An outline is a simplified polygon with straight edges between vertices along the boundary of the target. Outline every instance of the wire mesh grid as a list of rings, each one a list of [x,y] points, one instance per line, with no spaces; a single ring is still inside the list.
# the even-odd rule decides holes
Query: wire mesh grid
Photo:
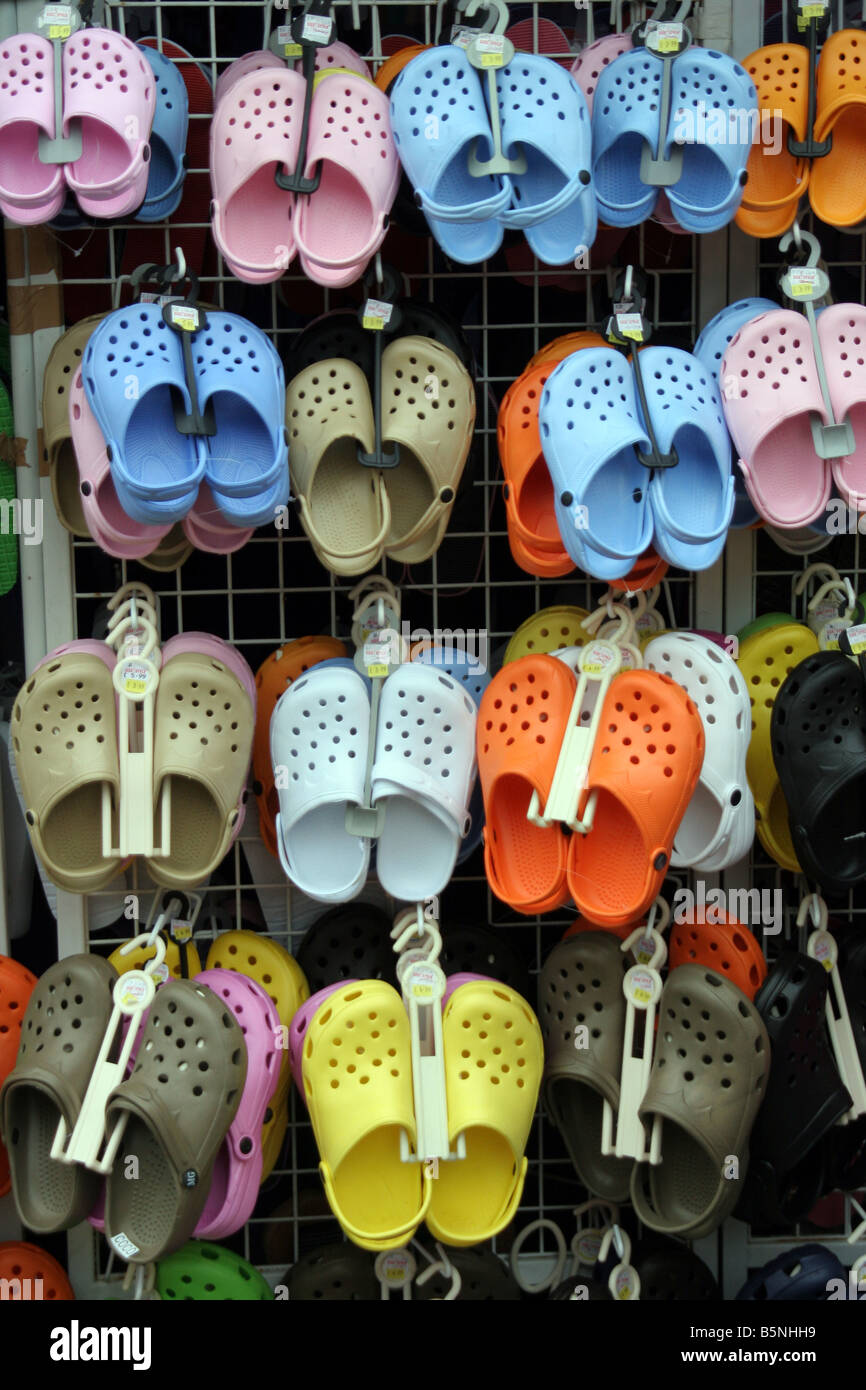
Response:
[[[416,629],[486,632],[489,651],[497,655],[521,621],[542,607],[561,602],[593,608],[605,589],[576,575],[562,580],[535,580],[514,565],[508,548],[496,438],[496,412],[504,391],[536,349],[562,332],[598,324],[609,303],[608,262],[641,264],[649,275],[657,340],[690,348],[698,323],[697,255],[694,239],[650,224],[593,249],[589,269],[562,271],[541,266],[515,243],[483,268],[447,265],[431,240],[393,229],[382,257],[401,268],[408,291],[445,309],[458,319],[475,355],[478,407],[474,448],[447,535],[432,561],[412,568],[384,567],[402,591],[402,615]],[[176,574],[159,576],[132,563],[112,561],[90,542],[74,541],[75,635],[91,634],[109,593],[129,578],[142,577],[160,597],[162,640],[179,630],[210,630],[236,643],[254,669],[287,638],[320,631],[346,637],[350,624],[349,581],[338,581],[318,565],[293,515],[289,531],[259,531],[242,551],[225,559],[195,552]],[[293,268],[276,286],[253,288],[239,284],[218,260],[207,236],[207,167],[190,161],[186,198],[168,227],[145,231],[135,226],[60,231],[66,323],[117,303],[116,280],[143,260],[171,260],[178,245],[200,275],[202,299],[247,316],[271,335],[291,375],[291,341],[311,318],[338,305],[357,304],[357,290],[337,294],[311,285]],[[306,1248],[339,1235],[320,1188],[315,1145],[303,1106],[295,1094],[284,1151],[246,1228],[228,1243],[277,1278]],[[217,904],[219,925],[243,925],[266,904],[269,934],[295,952],[310,916],[308,903],[302,913],[277,863],[260,847],[253,815],[206,894],[203,955]],[[232,59],[263,42],[263,6],[159,4],[136,6],[137,33],[126,6],[106,6],[106,23],[142,36],[148,32],[181,43],[214,80]],[[508,934],[530,971],[530,1000],[541,959],[571,920],[567,915],[533,922],[509,913],[489,891],[478,852],[457,873],[440,900],[445,941],[450,923],[487,923]],[[530,1143],[530,1170],[515,1230],[540,1215],[563,1221],[584,1194],[556,1132],[540,1117]],[[338,5],[339,34],[376,68],[384,57],[382,42],[392,30],[429,42],[437,31],[435,4],[384,5],[363,8],[361,29],[351,29],[351,7]],[[110,1267],[106,1244],[78,1231],[70,1241],[76,1275],[96,1295],[102,1294]],[[570,41],[557,56],[573,59],[575,46],[587,38],[587,16],[569,5],[525,7],[539,49],[540,18],[559,20]],[[672,627],[695,622],[694,582],[690,575],[670,574],[663,603]],[[90,933],[90,944],[103,951],[125,939],[134,926],[122,923]],[[610,31],[610,5],[595,6],[591,35]],[[524,1252],[528,1261],[546,1263],[544,1235]],[[132,871],[125,888],[134,895],[147,889]],[[64,929],[62,900],[59,939],[73,941]],[[255,891],[248,858],[255,862]],[[188,211],[197,196],[198,216]]]
[[[514,236],[485,267],[460,268],[446,263],[432,241],[394,225],[382,253],[401,268],[408,291],[445,309],[459,320],[475,355],[478,399],[475,443],[448,532],[433,560],[408,570],[384,567],[403,592],[403,615],[414,628],[485,631],[494,659],[522,620],[555,602],[594,607],[604,589],[577,576],[536,581],[514,565],[508,548],[496,442],[497,402],[533,352],[561,332],[597,325],[609,303],[608,264],[639,264],[649,273],[657,341],[690,348],[701,325],[729,300],[758,290],[755,244],[732,232],[695,240],[650,223],[627,234],[602,233],[586,269],[561,271],[538,265]],[[177,573],[165,576],[106,556],[92,543],[77,540],[73,546],[74,630],[60,636],[91,635],[107,596],[129,578],[142,578],[161,598],[163,640],[178,631],[207,630],[235,642],[254,669],[284,640],[308,633],[349,634],[351,581],[338,581],[319,566],[293,514],[288,532],[259,530],[243,550],[226,559],[195,552]],[[311,285],[294,267],[274,286],[250,287],[236,282],[218,257],[208,235],[207,115],[192,116],[187,192],[169,226],[66,229],[59,233],[66,324],[117,304],[116,281],[141,261],[170,261],[178,245],[200,275],[202,299],[247,316],[271,335],[291,375],[291,341],[319,312],[358,303],[357,289],[335,293]],[[315,1146],[303,1106],[293,1092],[286,1145],[249,1224],[226,1243],[265,1269],[273,1281],[308,1247],[339,1236],[319,1185]],[[665,600],[669,624],[733,630],[730,615],[787,606],[771,598],[772,585],[789,587],[798,564],[765,538],[739,532],[722,565],[706,576],[669,575]],[[253,815],[205,895],[202,939],[229,925],[254,925],[295,952],[312,914],[259,843]],[[259,4],[162,2],[105,6],[104,22],[137,38],[149,33],[182,44],[213,82],[232,59],[257,46],[280,16]],[[517,917],[491,896],[477,852],[459,871],[440,900],[443,935],[451,923],[486,923],[508,935],[534,975],[571,918],[566,914],[534,921]],[[530,1172],[514,1230],[539,1216],[555,1218],[569,1234],[572,1208],[585,1196],[556,1132],[540,1114],[530,1139]],[[336,5],[339,33],[377,69],[389,49],[393,32],[429,42],[446,19],[432,2],[405,5],[383,0],[372,6]],[[533,49],[569,59],[581,43],[641,17],[643,6],[531,4],[518,12],[530,22]],[[80,904],[60,894],[58,921],[61,954],[85,947],[110,950],[134,930],[127,922],[89,931]],[[106,1296],[109,1267],[106,1244],[81,1228],[70,1236],[70,1268],[84,1296]],[[725,1292],[730,1297],[755,1259],[747,1227],[730,1221],[722,1243]],[[830,270],[857,276],[855,299],[862,299],[863,245],[842,237]],[[752,49],[756,7],[751,3],[738,43],[737,16],[743,0],[733,0],[734,57]],[[758,855],[724,883],[780,882]],[[840,569],[859,574],[859,539],[834,541]],[[523,1252],[536,1270],[552,1267],[549,1241],[542,1232]],[[105,920],[118,897],[94,895],[89,921]],[[721,1268],[713,1236],[696,1247],[716,1273]],[[568,41],[560,51],[543,22],[558,22]],[[762,286],[775,272],[772,243],[760,268]],[[137,895],[148,889],[133,870],[124,890]],[[509,1232],[495,1246],[507,1249]]]

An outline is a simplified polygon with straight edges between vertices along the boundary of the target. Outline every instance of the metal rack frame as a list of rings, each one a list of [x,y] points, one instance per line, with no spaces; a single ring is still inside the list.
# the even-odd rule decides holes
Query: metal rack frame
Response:
[[[19,495],[43,499],[44,545],[20,548],[27,669],[51,648],[89,630],[96,610],[117,584],[140,572],[160,596],[166,632],[205,626],[236,642],[255,668],[268,652],[292,636],[319,630],[337,633],[348,617],[347,588],[313,562],[308,542],[295,525],[288,535],[259,533],[235,557],[195,557],[176,574],[160,576],[105,558],[91,542],[71,542],[57,521],[36,452],[42,373],[58,328],[12,337],[17,434],[27,438],[27,468],[19,471]],[[546,292],[562,275],[537,264],[519,272],[531,293],[522,316],[499,322],[499,309],[514,284],[512,270],[490,267],[445,269],[429,238],[419,272],[412,274],[412,291],[437,301],[463,283],[475,293],[466,329],[477,351],[479,396],[476,468],[438,556],[414,573],[390,573],[403,589],[404,615],[419,626],[455,627],[462,608],[465,627],[486,628],[493,653],[527,615],[554,601],[594,606],[605,587],[579,578],[541,582],[516,570],[508,557],[496,443],[496,402],[523,362],[517,359],[502,371],[502,342],[520,332],[531,337],[531,351],[563,331],[596,323],[593,291],[605,267],[569,272],[570,287],[553,304]],[[677,238],[687,269],[664,263],[647,228],[633,234],[636,260],[657,257],[651,276],[659,339],[669,332],[689,347],[703,324],[728,302],[757,292],[762,271],[758,244],[732,229],[701,238]],[[671,577],[667,598],[678,623],[733,633],[753,616],[766,582],[791,576],[800,565],[748,531],[733,531],[720,564],[702,575]],[[241,1248],[276,1282],[321,1218],[301,1212],[304,1195],[318,1185],[304,1109],[293,1092],[288,1145],[265,1195],[279,1183],[292,1214],[254,1217],[244,1231]],[[443,896],[443,929],[447,936],[449,902],[518,937],[530,953],[533,973],[568,921],[568,915],[531,921],[515,917],[491,896],[476,856]],[[535,1124],[530,1174],[518,1224],[543,1216],[568,1222],[581,1190],[555,1132],[542,1116]],[[194,55],[214,79],[229,61],[262,41],[266,7],[207,0],[206,49]],[[700,0],[699,22],[705,41],[741,57],[761,45],[763,8],[753,0]],[[721,1234],[696,1245],[731,1297],[752,1267],[791,1243],[781,1236],[770,1247],[732,1220]],[[382,61],[381,37],[411,14],[413,31],[431,41],[437,26],[437,0],[376,0],[364,8],[371,40],[365,55],[376,66]],[[107,1268],[105,1244],[84,1225],[69,1235],[69,1268],[80,1298],[105,1298],[117,1290]],[[269,932],[290,949],[297,948],[306,918],[277,864],[266,855],[267,872],[256,874],[256,886],[276,925]],[[124,937],[93,931],[89,918],[109,892],[85,899],[57,892],[59,954],[117,944]],[[310,302],[309,285],[294,266],[280,283],[257,293],[255,319],[283,350],[299,327],[287,313],[296,292]],[[257,854],[256,818],[252,815],[228,859],[228,879],[208,891],[208,902],[220,898],[239,926],[252,885],[247,853]],[[122,228],[57,234],[68,253],[62,288],[104,290],[106,278],[74,274],[75,253],[83,241],[103,237],[109,278],[120,273]],[[30,288],[59,282],[59,254],[47,254],[44,239],[14,234],[21,256],[10,264],[11,284]],[[215,275],[202,277],[202,297],[233,308],[238,285],[220,261]],[[0,6],[0,35],[33,26],[38,0]],[[180,0],[143,0],[135,14],[151,13],[158,38],[186,5]],[[218,51],[219,9],[231,9],[242,35],[237,52]],[[524,1252],[536,1278],[553,1261],[542,1237]],[[352,43],[356,0],[336,0],[341,36]],[[538,17],[574,11],[575,6],[528,0],[538,46]],[[162,228],[166,262],[185,232],[206,224]],[[724,875],[723,887],[751,886],[752,861]],[[610,0],[590,0],[586,21],[601,26],[610,18]],[[123,4],[105,4],[105,21],[123,32],[128,11]],[[259,1253],[266,1234],[273,1248],[283,1237],[288,1259],[263,1261]],[[319,290],[315,312],[331,307],[333,296]],[[135,894],[145,887],[133,875],[127,889]],[[860,241],[861,286],[866,249]],[[853,563],[860,574],[858,538]]]

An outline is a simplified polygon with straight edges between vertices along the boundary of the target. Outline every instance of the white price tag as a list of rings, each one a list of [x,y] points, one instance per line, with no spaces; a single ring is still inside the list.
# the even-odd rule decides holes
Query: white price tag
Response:
[[[644,966],[633,966],[626,973],[623,984],[626,999],[633,1003],[635,1007],[642,1010],[647,1008],[651,1003],[657,1002],[661,992],[661,979],[656,971]]]
[[[469,47],[476,37],[478,31],[466,27],[461,25],[453,25],[450,40],[451,44],[465,50]]]
[[[601,1244],[601,1232],[596,1230],[582,1233],[575,1242],[575,1251],[580,1265],[587,1266],[593,1266],[597,1261]]]
[[[445,978],[440,968],[435,964],[428,962],[417,962],[411,966],[408,972],[404,975],[403,986],[406,996],[425,1001],[430,1001],[443,996],[445,984]]]
[[[605,643],[597,643],[586,648],[580,663],[581,670],[591,675],[603,675],[609,668],[615,664],[618,655],[616,649]]]
[[[640,1291],[640,1280],[637,1270],[629,1264],[619,1264],[612,1270],[608,1283],[609,1290],[616,1301],[634,1301],[639,1299]]]
[[[200,323],[198,310],[194,305],[180,304],[171,304],[170,309],[170,317],[173,324],[184,331],[194,332],[198,330]]]
[[[789,276],[792,293],[795,297],[807,297],[813,293],[818,285],[819,271],[818,267],[796,267],[790,270]]]
[[[647,37],[647,46],[659,54],[677,53],[682,45],[684,34],[684,27],[682,23],[676,22],[659,23],[655,29],[648,32]]]
[[[133,659],[126,660],[123,664],[120,676],[123,690],[126,694],[136,697],[144,696],[147,692],[152,681],[152,669],[149,663]]]
[[[822,965],[828,973],[833,970],[837,958],[837,946],[834,938],[829,932],[820,931],[813,934],[810,939],[808,945],[809,954]]]
[[[497,68],[504,65],[504,50],[505,38],[504,34],[498,34],[482,32],[478,35],[476,43],[477,51],[481,56],[482,66],[486,68]]]
[[[302,40],[319,44],[329,44],[331,40],[332,28],[332,21],[330,17],[312,14],[307,14],[304,19],[302,30]]]
[[[859,655],[866,650],[866,626],[862,625],[853,626],[848,629],[847,637],[851,650],[854,655]]]
[[[394,306],[390,303],[371,298],[367,300],[364,306],[362,321],[364,328],[380,331],[389,324]]]
[[[640,343],[644,341],[643,320],[640,313],[616,313],[616,320],[617,330],[621,337],[630,339]]]

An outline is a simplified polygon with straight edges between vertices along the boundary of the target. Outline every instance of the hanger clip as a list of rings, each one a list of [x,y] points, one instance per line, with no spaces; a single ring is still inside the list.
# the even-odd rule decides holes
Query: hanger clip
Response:
[[[400,463],[400,446],[394,442],[387,450],[383,447],[382,394],[382,366],[383,338],[386,328],[390,336],[400,325],[403,316],[398,301],[403,281],[397,271],[382,262],[381,255],[377,251],[372,271],[368,271],[364,278],[365,299],[358,314],[363,328],[374,333],[374,379],[372,396],[374,411],[374,448],[371,454],[358,445],[357,460],[364,466],[378,468],[394,468]]]
[[[852,1107],[838,1123],[845,1125],[866,1113],[866,1083],[854,1035],[840,974],[838,968],[838,946],[828,928],[824,925],[810,935],[807,942],[807,955],[819,961],[830,976],[825,1006],[828,1031],[840,1077],[852,1099]]]
[[[815,305],[828,295],[830,287],[829,275],[820,264],[821,247],[818,239],[795,223],[780,241],[779,248],[784,255],[794,245],[794,257],[781,273],[779,283],[784,294],[797,305],[803,307],[808,324],[825,411],[829,422],[825,424],[814,411],[809,415],[814,449],[819,458],[826,460],[846,457],[855,453],[856,443],[853,428],[849,419],[838,422],[834,414],[821,343],[818,335]]]
[[[123,1080],[144,1013],[150,1007],[156,992],[156,970],[163,964],[166,947],[162,937],[152,932],[134,937],[121,948],[120,954],[125,955],[142,946],[152,946],[156,955],[140,970],[132,970],[119,976],[113,988],[113,1008],[75,1125],[70,1135],[65,1119],[60,1118],[51,1148],[51,1158],[64,1163],[80,1163],[93,1171],[105,1174],[111,1170],[128,1118],[126,1113],[120,1114],[104,1149],[106,1108],[109,1095]],[[128,1030],[120,1044],[116,1061],[109,1060],[122,1017],[129,1018]],[[139,1253],[134,1247],[128,1254]]]
[[[315,82],[316,53],[319,48],[330,45],[333,40],[333,25],[330,0],[308,0],[302,10],[289,26],[280,26],[271,37],[270,49],[290,61],[301,55],[305,89],[300,136],[295,168],[291,173],[277,165],[274,175],[275,184],[282,190],[308,196],[317,190],[321,179],[321,164],[317,164],[311,176],[306,174],[311,106]]]
[[[83,141],[80,118],[70,119],[68,135],[63,136],[63,90],[62,51],[64,42],[84,25],[77,6],[65,4],[48,4],[41,10],[36,27],[41,31],[46,31],[52,45],[53,59],[54,127],[56,134],[52,138],[44,130],[39,130],[37,148],[39,161],[44,164],[59,164],[74,163],[82,157]]]

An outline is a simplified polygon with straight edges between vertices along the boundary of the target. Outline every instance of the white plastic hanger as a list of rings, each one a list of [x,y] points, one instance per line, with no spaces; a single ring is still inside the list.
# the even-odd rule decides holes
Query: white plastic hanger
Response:
[[[619,1106],[613,1138],[613,1112],[608,1103],[604,1102],[602,1124],[602,1154],[622,1158],[631,1158],[656,1165],[661,1162],[661,1116],[653,1120],[649,1149],[639,1110],[647,1090],[652,1064],[655,1035],[655,1016],[662,989],[661,970],[667,958],[667,948],[661,934],[670,919],[670,911],[663,899],[657,899],[650,911],[647,925],[636,929],[621,945],[622,952],[632,951],[636,962],[626,971],[623,981],[626,1008]],[[642,1027],[638,1025],[638,1013],[643,1017]]]
[[[540,1218],[531,1222],[518,1233],[511,1247],[509,1258],[512,1274],[519,1287],[525,1292],[535,1294],[554,1289],[563,1281],[577,1276],[582,1267],[591,1270],[598,1261],[605,1233],[619,1222],[619,1207],[598,1197],[577,1206],[573,1213],[577,1222],[577,1228],[569,1246],[560,1225],[547,1218]],[[552,1235],[556,1246],[556,1261],[552,1273],[531,1284],[521,1269],[520,1256],[527,1239],[536,1232],[544,1230]],[[597,1214],[602,1216],[601,1227],[591,1223],[583,1226],[581,1218]]]
[[[405,658],[402,639],[399,632],[400,610],[400,593],[391,582],[379,575],[369,575],[349,592],[356,604],[352,627],[352,638],[356,647],[354,660],[356,668],[371,679],[370,715],[364,785],[364,805],[347,805],[345,816],[346,833],[370,839],[378,838],[384,826],[385,806],[373,806],[371,799],[372,772],[375,756],[380,698],[384,682]]]
[[[426,1249],[417,1239],[413,1238],[412,1244],[424,1257],[428,1262],[427,1267],[415,1278],[416,1286],[421,1287],[437,1274],[441,1274],[444,1278],[450,1280],[450,1289],[441,1300],[433,1301],[455,1301],[458,1297],[462,1287],[462,1280],[459,1270],[450,1260],[445,1249],[440,1242],[434,1242],[438,1258],[434,1259]]]
[[[395,1250],[382,1251],[377,1257],[374,1264],[374,1271],[380,1285],[380,1296],[383,1301],[389,1301],[392,1296],[398,1295],[405,1301],[411,1301],[411,1288],[417,1266],[416,1261],[409,1248],[403,1247]]]
[[[612,1228],[608,1229],[603,1236],[598,1258],[602,1264],[607,1258],[612,1243],[619,1258],[608,1279],[608,1288],[615,1301],[639,1301],[641,1286],[639,1274],[631,1263],[631,1238],[617,1223]]]
[[[160,797],[160,843],[154,840],[153,775],[154,715],[161,659],[156,622],[156,600],[147,586],[125,585],[108,603],[112,615],[106,640],[118,653],[112,677],[118,700],[119,793],[117,800],[117,834],[115,839],[110,788],[102,787],[102,832],[104,856],[125,859],[134,854],[160,858],[170,853],[171,783],[166,779]]]
[[[416,1151],[411,1153],[405,1129],[400,1132],[401,1162],[455,1161],[466,1157],[465,1134],[458,1134],[455,1151],[450,1149],[442,1026],[442,1002],[446,989],[446,976],[437,963],[443,942],[437,924],[425,916],[423,904],[419,903],[413,911],[400,914],[391,933],[399,957],[415,941],[427,942],[412,948],[410,961],[398,960],[397,971],[410,1024],[413,1086],[416,1123]]]
[[[590,763],[607,691],[622,665],[621,643],[629,644],[629,633],[633,631],[632,615],[623,608],[619,615],[622,629],[615,642],[598,638],[582,648],[577,661],[578,681],[549,794],[543,812],[537,791],[532,793],[526,819],[543,829],[558,821],[587,834],[593,824],[597,798],[596,791],[590,794],[580,815],[580,804],[585,794]],[[640,653],[635,649],[637,664],[641,664]]]
[[[140,970],[132,970],[119,976],[113,988],[114,1005],[74,1129],[69,1136],[65,1120],[60,1118],[51,1149],[51,1158],[66,1163],[78,1162],[94,1171],[106,1174],[111,1170],[128,1118],[126,1114],[119,1116],[104,1150],[106,1102],[113,1089],[123,1081],[144,1013],[153,1001],[157,985],[155,973],[164,961],[166,946],[163,938],[153,931],[133,938],[121,948],[120,955],[126,955],[139,947],[152,946],[156,955]],[[129,1025],[116,1061],[108,1061],[123,1016],[129,1017]]]
[[[838,955],[837,943],[828,929],[828,914],[826,904],[817,894],[812,894],[801,903],[797,918],[797,927],[804,927],[807,915],[815,929],[808,938],[806,945],[807,955],[821,963],[830,976],[826,1004],[826,1017],[828,1030],[839,1074],[852,1099],[852,1107],[838,1123],[844,1125],[866,1113],[866,1083],[855,1040],[840,975],[837,967]]]

